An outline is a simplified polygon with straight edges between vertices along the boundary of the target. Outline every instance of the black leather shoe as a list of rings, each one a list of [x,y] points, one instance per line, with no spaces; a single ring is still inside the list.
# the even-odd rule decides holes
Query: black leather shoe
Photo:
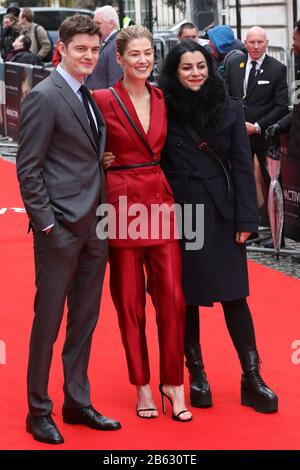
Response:
[[[26,418],[26,431],[32,434],[34,439],[40,442],[51,444],[60,444],[64,443],[64,440],[51,416],[52,415],[38,416],[33,416],[28,414]]]
[[[117,421],[106,417],[97,412],[91,405],[90,406],[78,409],[70,408],[63,407],[62,411],[63,417],[63,421],[68,424],[81,424],[89,427],[93,429],[109,431],[117,430],[121,428],[121,424]]]

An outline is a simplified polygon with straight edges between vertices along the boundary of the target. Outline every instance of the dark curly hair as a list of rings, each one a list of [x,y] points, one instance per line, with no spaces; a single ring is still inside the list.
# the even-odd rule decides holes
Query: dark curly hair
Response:
[[[228,94],[222,79],[214,70],[213,65],[212,58],[209,52],[195,41],[188,40],[177,44],[173,47],[167,56],[158,79],[158,85],[165,92],[166,100],[169,112],[177,119],[183,122],[186,122],[193,127],[201,134],[214,132],[219,128],[222,122],[222,115],[223,109],[228,99]],[[208,78],[198,91],[191,90],[183,86],[180,82],[177,75],[181,57],[185,52],[195,52],[198,51],[202,53],[206,61],[208,69]]]

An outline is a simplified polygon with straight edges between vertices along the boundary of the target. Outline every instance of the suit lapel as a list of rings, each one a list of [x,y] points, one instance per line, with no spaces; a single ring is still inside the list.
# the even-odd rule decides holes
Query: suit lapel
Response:
[[[262,64],[258,70],[254,81],[252,86],[249,91],[247,95],[248,98],[256,88],[257,86],[258,80],[259,80],[263,79],[266,71],[267,71],[269,64],[269,59],[267,55],[266,55],[262,63]]]
[[[267,72],[268,72],[270,64],[270,60],[269,56],[266,55],[263,61],[261,66],[260,67],[256,76],[257,80],[256,81],[257,84],[257,81],[265,78],[266,71]]]
[[[149,130],[146,137],[151,148],[153,148],[155,144],[161,135],[164,123],[165,117],[165,106],[164,97],[157,94],[155,90],[151,86],[147,84],[149,90],[151,94],[151,108],[150,125]]]
[[[141,152],[145,154],[150,155],[146,149],[144,145],[134,129],[130,123],[126,115],[115,98],[114,98],[112,94],[111,104],[116,114],[122,125],[127,131],[129,135],[130,135]],[[121,99],[134,122],[146,140],[148,140],[149,145],[151,146],[147,136],[145,133],[136,113],[135,109],[127,92],[121,81],[119,81],[114,87],[116,91]],[[152,113],[151,111],[150,125],[149,132],[151,127]]]
[[[105,138],[106,127],[104,119],[93,97],[92,93],[90,93],[92,98],[90,102],[92,106],[97,121],[99,138],[100,140]]]
[[[75,94],[74,92],[61,75],[55,70],[51,75],[52,79],[56,86],[60,87],[60,94],[62,98],[66,101],[71,108],[75,116],[80,123],[83,129],[89,138],[92,145],[98,156],[98,151],[87,116],[85,109],[82,102],[80,100]]]
[[[106,40],[104,40],[100,48],[99,54],[101,54],[109,43],[114,40],[115,40],[116,36],[117,36],[117,32],[116,32]]]

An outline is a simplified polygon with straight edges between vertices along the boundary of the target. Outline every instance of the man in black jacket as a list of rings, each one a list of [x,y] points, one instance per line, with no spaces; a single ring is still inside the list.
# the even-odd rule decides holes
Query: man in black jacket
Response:
[[[264,133],[267,127],[273,124],[288,113],[288,89],[286,77],[286,66],[275,59],[266,54],[266,49],[268,45],[268,41],[264,30],[258,26],[254,26],[248,32],[246,37],[245,44],[248,54],[247,58],[234,57],[228,62],[226,70],[226,81],[230,95],[240,98],[243,103],[247,130],[250,140],[252,155],[256,154],[260,164],[264,180],[268,188],[270,179],[265,166],[265,159],[267,148],[267,143]]]
[[[265,137],[265,131],[267,127],[273,124],[288,113],[288,88],[286,74],[286,66],[281,63],[274,58],[266,54],[266,50],[268,45],[268,40],[264,29],[258,26],[255,26],[249,29],[246,37],[245,44],[248,54],[246,58],[242,59],[237,56],[228,61],[226,69],[226,74],[225,78],[230,95],[240,98],[243,103],[247,131],[249,136],[253,158],[256,153],[266,187],[267,189],[270,184],[270,178],[266,166],[266,156],[268,148],[268,142]],[[272,248],[272,241],[265,243],[265,247]],[[284,239],[282,239],[282,246],[284,246]],[[281,174],[279,180],[281,184]]]

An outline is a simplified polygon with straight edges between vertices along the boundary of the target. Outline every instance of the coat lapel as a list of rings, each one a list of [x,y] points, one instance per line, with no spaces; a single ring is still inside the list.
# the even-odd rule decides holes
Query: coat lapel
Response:
[[[83,129],[89,138],[92,145],[98,156],[98,151],[91,129],[84,106],[80,100],[73,91],[61,75],[60,75],[56,70],[52,72],[51,77],[55,85],[60,88],[60,94],[62,98],[66,101],[71,108],[75,116],[80,123]]]

